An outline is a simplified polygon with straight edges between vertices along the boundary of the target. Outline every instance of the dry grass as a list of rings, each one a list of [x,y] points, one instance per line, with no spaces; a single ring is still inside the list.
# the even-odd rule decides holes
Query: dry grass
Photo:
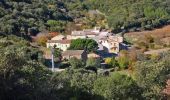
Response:
[[[145,38],[146,35],[149,35],[153,37],[161,40],[162,39],[170,37],[170,25],[167,25],[167,26],[157,29],[150,31],[135,32],[130,32],[125,34],[125,37],[128,38],[132,39],[132,41],[137,41]]]
[[[134,32],[131,32],[125,34],[128,36],[132,36],[130,35],[139,36],[149,34],[155,36],[153,37],[157,36],[155,37],[159,36],[157,37],[170,37],[170,25],[168,25],[162,28],[158,29],[157,29],[150,31]]]

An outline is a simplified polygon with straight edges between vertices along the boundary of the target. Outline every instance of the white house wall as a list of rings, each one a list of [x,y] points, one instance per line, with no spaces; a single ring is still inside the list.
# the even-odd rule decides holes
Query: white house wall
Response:
[[[55,45],[57,49],[58,48],[62,50],[62,51],[66,51],[70,46],[70,44],[66,44],[54,43],[47,43],[47,48],[54,47]]]

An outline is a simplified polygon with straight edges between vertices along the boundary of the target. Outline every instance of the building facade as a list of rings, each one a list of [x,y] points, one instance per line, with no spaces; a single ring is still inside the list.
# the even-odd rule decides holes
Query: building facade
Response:
[[[70,46],[71,40],[50,40],[46,43],[47,47],[48,48],[52,47],[57,48],[63,50],[61,51],[66,51]]]
[[[74,57],[78,59],[82,59],[84,61],[88,60],[87,59],[87,52],[84,50],[66,50],[68,51],[64,51],[62,54],[62,59],[64,60],[65,59],[69,60],[69,59]]]

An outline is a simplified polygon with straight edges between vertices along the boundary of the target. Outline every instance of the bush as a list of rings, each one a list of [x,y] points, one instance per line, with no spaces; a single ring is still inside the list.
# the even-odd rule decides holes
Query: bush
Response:
[[[89,66],[99,68],[100,66],[100,59],[92,58],[88,58],[86,64],[87,68]]]
[[[142,99],[141,93],[142,93],[141,89],[140,88],[132,78],[125,75],[123,75],[115,72],[108,77],[101,77],[97,79],[94,83],[94,93],[98,95],[102,96],[106,98],[106,100],[138,100]]]
[[[70,64],[66,62],[62,62],[59,66],[60,69],[64,69],[70,67]]]
[[[108,64],[109,67],[117,67],[118,65],[116,60],[115,57],[111,57],[113,58],[107,58],[105,59],[105,63]]]
[[[83,63],[81,62],[83,61],[74,57],[73,57],[69,59],[69,64],[70,62],[71,67],[75,68],[75,69],[84,67]]]
[[[119,56],[117,60],[120,68],[121,69],[127,69],[129,65],[129,58],[125,57],[126,56],[121,56],[120,58]]]

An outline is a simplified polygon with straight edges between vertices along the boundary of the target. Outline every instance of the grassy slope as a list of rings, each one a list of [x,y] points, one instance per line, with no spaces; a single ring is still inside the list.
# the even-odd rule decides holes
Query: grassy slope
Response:
[[[140,39],[144,38],[145,35],[150,35],[156,38],[164,39],[165,38],[170,38],[170,25],[167,25],[167,26],[153,30],[149,31],[134,32],[132,32],[126,33],[125,36],[126,38],[130,38],[134,40],[136,39]]]

